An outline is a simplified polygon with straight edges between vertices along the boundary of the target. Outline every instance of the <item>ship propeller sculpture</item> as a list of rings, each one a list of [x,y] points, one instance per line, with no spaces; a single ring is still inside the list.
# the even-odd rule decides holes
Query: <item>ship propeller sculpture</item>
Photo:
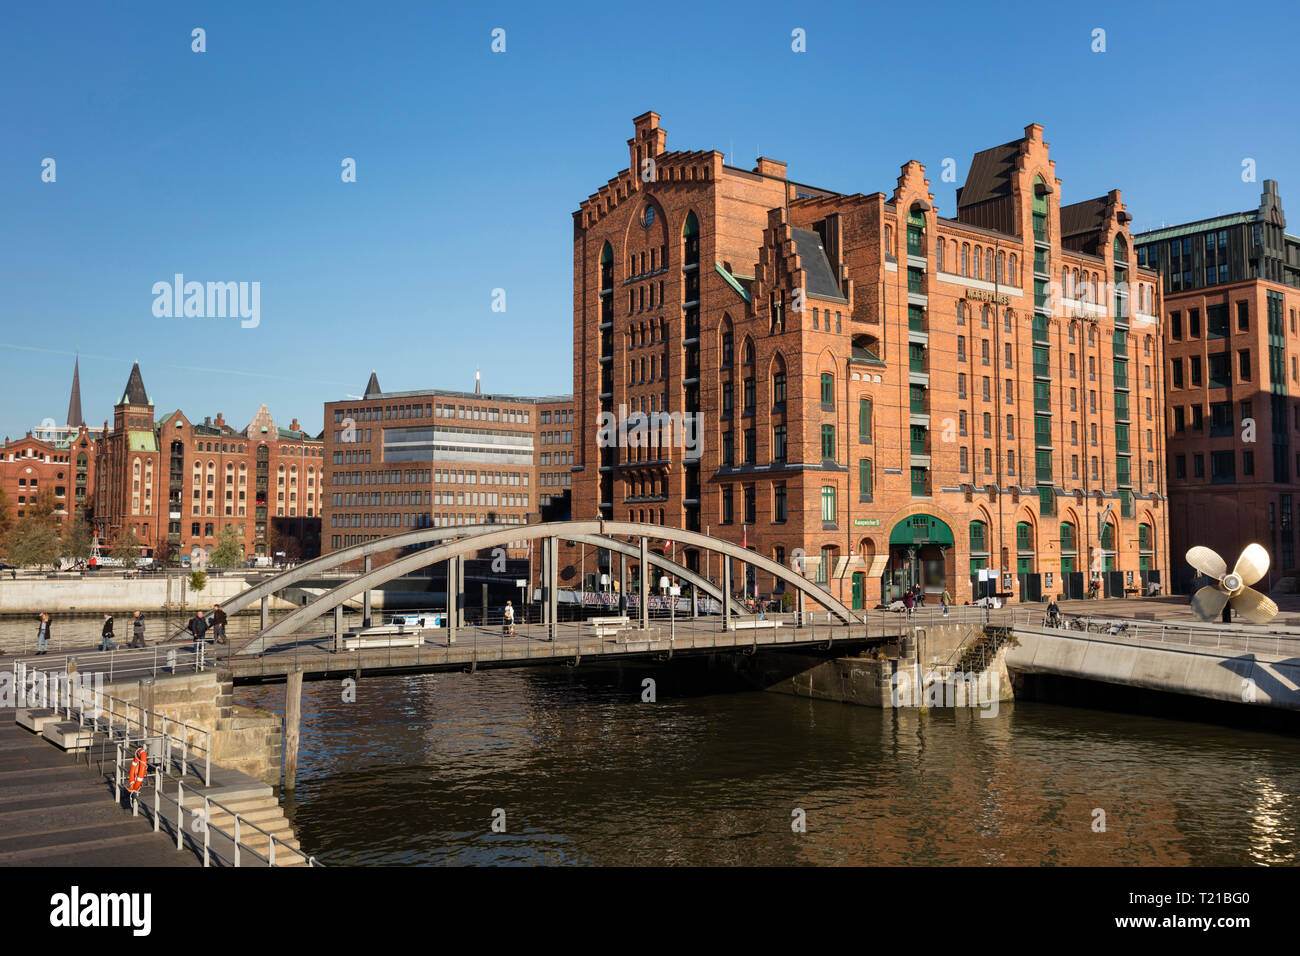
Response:
[[[1230,572],[1220,555],[1208,547],[1196,546],[1187,550],[1186,559],[1191,566],[1205,576],[1216,579],[1217,583],[1199,588],[1191,602],[1194,613],[1204,621],[1214,620],[1220,616],[1225,605],[1230,603],[1241,619],[1254,624],[1266,624],[1276,616],[1279,608],[1270,598],[1248,586],[1262,579],[1271,564],[1268,553],[1261,545],[1252,543],[1245,548]]]

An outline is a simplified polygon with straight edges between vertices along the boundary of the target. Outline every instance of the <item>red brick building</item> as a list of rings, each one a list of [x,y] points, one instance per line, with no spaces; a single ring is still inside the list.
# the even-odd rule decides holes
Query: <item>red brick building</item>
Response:
[[[1295,483],[1300,473],[1300,334],[1296,327],[1300,305],[1300,238],[1288,234],[1276,182],[1266,179],[1258,208],[1147,232],[1135,237],[1140,262],[1162,273],[1169,488],[1172,554],[1177,560],[1193,545],[1211,546],[1231,566],[1247,543],[1261,542],[1271,553],[1274,575],[1296,567]],[[1191,569],[1176,560],[1175,581],[1182,591],[1192,586]]]
[[[115,408],[113,423],[95,449],[94,521],[102,544],[109,546],[129,528],[135,532],[144,547],[156,555],[205,562],[225,524],[236,527],[246,555],[266,555],[283,549],[273,529],[279,519],[282,538],[309,521],[319,523],[324,442],[304,433],[295,419],[287,429],[277,427],[264,404],[244,430],[232,429],[220,415],[193,423],[178,409],[155,421],[154,404],[148,397],[137,363]],[[303,540],[310,540],[313,533],[303,530]],[[298,557],[310,557],[300,545]]]
[[[44,488],[50,488],[57,506],[55,516],[60,525],[79,512],[88,516],[93,488],[96,433],[88,430],[82,417],[78,361],[74,366],[66,426],[57,426],[48,419],[21,439],[10,441],[7,437],[0,452],[0,488],[4,488],[15,517],[23,517]]]
[[[913,584],[971,599],[973,571],[997,568],[1018,597],[1082,590],[1094,570],[1108,593],[1160,578],[1168,567],[1157,276],[1137,265],[1120,192],[1065,206],[1041,127],[1030,125],[1022,138],[975,154],[953,218],[939,217],[921,164],[908,162],[890,193],[844,195],[791,180],[782,162],[760,157],[752,171],[728,166],[719,152],[669,151],[656,113],[636,117],[627,166],[574,213],[574,392],[577,397],[573,513],[653,522],[713,533],[798,568],[846,602],[869,607]],[[626,440],[605,426],[644,415],[656,423],[648,442]],[[746,589],[776,590],[776,582],[750,579]],[[718,579],[693,551],[684,560]]]

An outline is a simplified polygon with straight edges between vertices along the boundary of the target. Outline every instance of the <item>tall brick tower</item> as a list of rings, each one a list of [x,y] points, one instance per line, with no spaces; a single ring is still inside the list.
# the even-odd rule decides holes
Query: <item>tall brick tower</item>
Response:
[[[661,551],[671,546],[673,528],[706,531],[799,569],[844,602],[868,608],[913,586],[969,600],[978,570],[998,570],[993,590],[1027,601],[1049,593],[1081,594],[1090,580],[1118,594],[1159,579],[1168,565],[1162,443],[1154,441],[1161,412],[1157,275],[1137,265],[1119,191],[1064,207],[1042,126],[1029,125],[1021,138],[975,154],[953,218],[940,217],[921,163],[907,162],[889,193],[841,194],[790,180],[784,163],[760,157],[750,170],[727,165],[719,152],[670,151],[655,112],[635,118],[628,167],[583,202],[574,216],[574,390],[580,424],[575,442],[574,515],[662,523]],[[676,415],[695,419],[698,443],[666,434]],[[647,442],[624,438],[641,430],[606,427],[625,418],[651,425]],[[677,558],[717,580],[707,557],[688,549]],[[745,591],[768,593],[780,584],[750,575]]]

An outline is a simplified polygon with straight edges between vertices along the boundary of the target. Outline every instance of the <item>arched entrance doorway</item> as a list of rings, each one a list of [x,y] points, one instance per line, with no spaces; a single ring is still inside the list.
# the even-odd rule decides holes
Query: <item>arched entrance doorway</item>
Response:
[[[886,604],[901,597],[905,590],[919,585],[925,594],[941,595],[946,586],[948,572],[947,563],[954,544],[953,532],[945,522],[934,516],[922,513],[908,516],[894,526],[889,537],[889,559],[882,578],[882,601]]]

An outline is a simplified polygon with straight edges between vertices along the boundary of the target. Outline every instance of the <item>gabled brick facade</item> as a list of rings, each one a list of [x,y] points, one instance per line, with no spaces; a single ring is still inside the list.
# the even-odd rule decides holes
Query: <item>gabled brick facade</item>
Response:
[[[726,166],[719,152],[670,152],[656,113],[635,119],[628,166],[574,213],[575,514],[663,523],[667,542],[673,526],[712,533],[799,567],[843,601],[870,608],[913,583],[969,601],[972,571],[984,567],[1015,575],[1009,589],[1019,598],[1082,589],[1095,566],[1107,591],[1136,587],[1168,569],[1156,274],[1137,268],[1120,192],[1064,207],[1041,126],[1027,126],[1024,137],[976,155],[954,219],[939,217],[921,163],[906,163],[891,193],[843,195],[791,181],[783,163],[761,157],[752,171]],[[660,416],[656,433],[676,415],[697,416],[699,448],[667,437],[644,446],[602,440],[601,423],[622,414]],[[684,561],[719,579],[702,556],[686,551]],[[775,583],[761,578],[746,587],[770,594]]]

